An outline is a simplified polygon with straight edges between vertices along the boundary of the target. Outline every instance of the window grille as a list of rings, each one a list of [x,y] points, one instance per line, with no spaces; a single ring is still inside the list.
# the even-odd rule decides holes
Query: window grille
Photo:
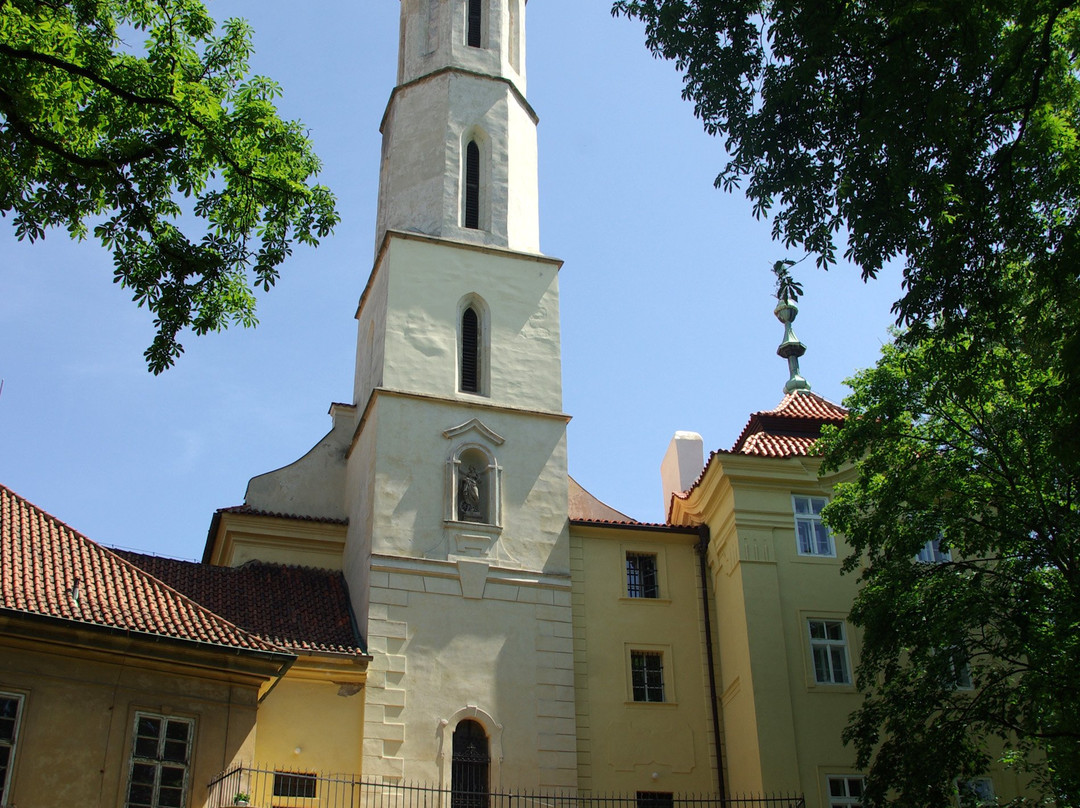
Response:
[[[479,319],[475,310],[470,306],[464,312],[462,316],[461,333],[461,370],[460,389],[464,392],[479,393]]]
[[[673,808],[674,802],[674,796],[672,792],[642,791],[636,792],[636,808]]]
[[[278,797],[313,798],[317,797],[317,775],[310,773],[294,773],[275,771],[273,782],[273,796]]]
[[[480,229],[480,150],[476,141],[470,141],[466,148],[465,194],[464,203],[464,227],[471,229]]]
[[[627,596],[631,598],[659,598],[659,593],[657,567],[657,558],[655,554],[633,553],[626,553]]]
[[[634,702],[664,702],[663,657],[662,652],[638,651],[631,651],[631,679]]]
[[[482,726],[477,721],[465,720],[458,724],[453,734],[452,748],[451,785],[451,808],[487,808],[489,799],[489,776],[490,760],[488,738]]]

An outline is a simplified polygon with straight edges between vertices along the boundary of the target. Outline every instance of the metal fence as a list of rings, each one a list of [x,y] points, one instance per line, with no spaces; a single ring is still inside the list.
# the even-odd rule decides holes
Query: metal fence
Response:
[[[589,793],[528,791],[471,793],[454,792],[436,787],[366,780],[351,774],[328,775],[311,772],[238,767],[218,775],[209,785],[207,808],[229,808],[246,805],[256,808],[805,808],[805,799],[799,795],[743,796],[723,799],[715,795],[685,795],[653,791],[622,795],[597,795]]]

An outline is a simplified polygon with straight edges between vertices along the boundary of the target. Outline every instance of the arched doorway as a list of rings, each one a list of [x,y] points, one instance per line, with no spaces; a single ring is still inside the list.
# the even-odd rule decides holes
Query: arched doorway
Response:
[[[488,808],[490,756],[488,738],[481,724],[472,720],[463,720],[456,727],[453,734],[452,748],[451,789],[452,793],[451,808]]]

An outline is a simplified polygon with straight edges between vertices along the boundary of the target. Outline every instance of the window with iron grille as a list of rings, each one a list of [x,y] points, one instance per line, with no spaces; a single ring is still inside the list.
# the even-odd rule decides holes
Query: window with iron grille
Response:
[[[488,738],[483,728],[477,721],[465,720],[459,723],[453,732],[451,778],[451,808],[487,808],[489,800],[489,779],[490,759]]]
[[[127,808],[181,808],[186,805],[186,790],[194,725],[192,720],[140,712],[136,713],[129,781],[126,804]]]
[[[482,0],[468,0],[467,23],[467,46],[478,48],[482,47]]]
[[[673,792],[645,791],[636,791],[636,808],[673,808]]]
[[[23,699],[21,695],[5,693],[0,693],[0,805],[6,805],[10,791],[10,782],[14,759]]]
[[[864,778],[860,776],[828,776],[829,798],[829,808],[861,808]]]
[[[480,147],[474,139],[467,144],[466,153],[464,207],[464,227],[471,229],[480,229]]]
[[[813,661],[815,682],[822,684],[850,684],[851,682],[844,623],[838,620],[810,619],[808,623],[811,652]]]
[[[626,560],[627,596],[631,598],[659,598],[659,592],[657,566],[657,556],[654,554],[627,552]]]
[[[460,389],[464,392],[479,393],[480,361],[479,352],[480,336],[479,331],[480,327],[478,315],[474,308],[470,306],[462,313],[461,332],[461,348]]]
[[[313,798],[317,797],[317,776],[312,773],[303,773],[275,771],[273,785],[273,795],[276,797]]]
[[[663,667],[663,653],[651,651],[631,651],[631,681],[634,702],[661,702],[665,701]]]

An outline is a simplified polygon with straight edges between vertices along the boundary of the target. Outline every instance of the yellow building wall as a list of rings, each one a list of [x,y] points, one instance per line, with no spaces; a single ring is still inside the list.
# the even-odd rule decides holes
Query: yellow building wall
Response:
[[[717,789],[715,758],[697,551],[698,534],[597,527],[571,526],[571,549],[576,707],[578,728],[579,789],[596,793],[631,793],[642,791],[710,793]],[[630,650],[659,651],[664,655],[664,703],[638,703],[633,700],[630,676]],[[626,552],[657,554],[660,596],[656,599],[626,597]]]
[[[364,686],[366,667],[356,660],[325,658],[322,662],[317,657],[300,659],[265,697],[258,709],[258,730],[253,759],[255,766],[278,771],[360,775],[363,754]]]
[[[188,780],[186,806],[204,806],[208,783],[216,774],[251,757],[254,752],[258,685],[265,677],[252,670],[238,670],[244,664],[221,662],[233,671],[213,670],[208,656],[182,651],[173,662],[164,658],[165,650],[155,660],[153,644],[127,641],[127,650],[103,649],[91,632],[82,632],[71,645],[14,637],[6,632],[0,633],[0,691],[24,696],[7,802],[20,808],[54,808],[63,804],[115,808],[123,804],[127,791],[136,711],[193,719],[195,723]],[[267,662],[258,663],[266,672]]]

